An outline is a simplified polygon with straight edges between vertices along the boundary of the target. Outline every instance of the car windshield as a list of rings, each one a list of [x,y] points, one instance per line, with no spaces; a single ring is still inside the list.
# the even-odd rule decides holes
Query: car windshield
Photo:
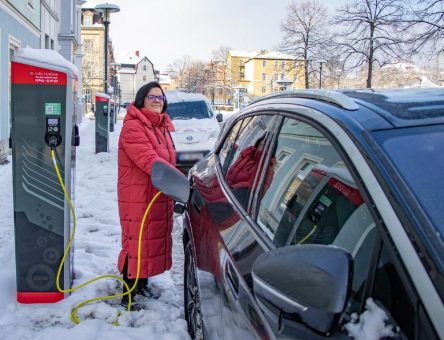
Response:
[[[183,119],[201,119],[210,118],[210,115],[207,104],[203,101],[190,101],[186,102],[182,102],[168,103],[168,107],[167,112],[172,120]]]
[[[441,203],[444,202],[444,182],[443,178],[444,174],[444,153],[441,148],[444,144],[444,125],[431,125],[425,126],[399,129],[388,131],[375,132],[374,135],[379,143],[385,151],[411,191],[415,196],[422,209],[431,221],[435,229],[434,235],[437,235],[441,242],[443,242],[444,228],[444,210]]]

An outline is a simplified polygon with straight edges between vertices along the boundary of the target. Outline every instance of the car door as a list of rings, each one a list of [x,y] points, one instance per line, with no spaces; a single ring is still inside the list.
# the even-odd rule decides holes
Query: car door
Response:
[[[260,312],[251,296],[249,286],[245,284],[245,279],[239,275],[239,268],[235,266],[237,254],[232,253],[232,245],[242,243],[243,249],[241,256],[253,259],[263,252],[263,248],[250,243],[251,236],[247,234],[251,230],[246,227],[248,216],[247,212],[251,195],[258,182],[261,168],[266,158],[275,124],[275,114],[269,113],[243,118],[234,125],[238,130],[238,135],[227,138],[217,154],[218,159],[220,179],[225,193],[241,217],[235,230],[233,230],[230,238],[225,238],[224,246],[220,248],[219,258],[220,262],[221,278],[219,285],[221,291],[222,305],[221,319],[226,330],[225,338],[270,338],[272,334]],[[238,233],[239,229],[247,233]],[[223,228],[218,229],[224,234]]]

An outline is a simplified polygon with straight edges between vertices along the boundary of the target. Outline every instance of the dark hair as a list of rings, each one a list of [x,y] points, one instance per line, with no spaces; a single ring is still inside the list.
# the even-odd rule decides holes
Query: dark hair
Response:
[[[158,82],[153,81],[142,86],[138,91],[135,98],[134,105],[138,108],[140,109],[144,107],[144,100],[152,88],[158,88],[163,92],[161,93],[165,96],[165,94],[163,90]],[[167,103],[166,96],[165,99],[163,103],[163,107],[162,112],[165,112],[167,108]]]

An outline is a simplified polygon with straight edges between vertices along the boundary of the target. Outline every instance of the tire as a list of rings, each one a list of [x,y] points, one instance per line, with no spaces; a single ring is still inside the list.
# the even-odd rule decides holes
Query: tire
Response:
[[[203,324],[200,306],[200,297],[198,287],[197,285],[196,270],[190,241],[185,245],[184,253],[185,257],[184,270],[184,312],[188,327],[188,331],[192,339],[200,340],[204,339]]]

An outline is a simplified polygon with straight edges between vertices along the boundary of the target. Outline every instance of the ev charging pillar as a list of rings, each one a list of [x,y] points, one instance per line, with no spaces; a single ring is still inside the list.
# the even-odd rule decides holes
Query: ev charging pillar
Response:
[[[49,303],[64,299],[64,294],[57,291],[56,284],[56,275],[70,237],[71,223],[70,208],[57,178],[51,154],[51,149],[47,144],[51,140],[57,151],[60,171],[67,191],[73,202],[74,192],[76,147],[78,143],[78,129],[75,123],[77,119],[75,105],[77,86],[76,68],[55,51],[24,49],[18,56],[13,57],[11,67],[11,112],[12,128],[11,133],[13,165],[13,194],[14,208],[17,299],[19,303]],[[67,257],[61,274],[60,285],[63,289],[68,289],[72,282],[72,251]]]
[[[95,98],[96,102],[96,107],[95,116],[96,120],[95,127],[95,151],[96,153],[109,151],[109,143],[110,121],[110,97],[103,93],[97,93]]]

